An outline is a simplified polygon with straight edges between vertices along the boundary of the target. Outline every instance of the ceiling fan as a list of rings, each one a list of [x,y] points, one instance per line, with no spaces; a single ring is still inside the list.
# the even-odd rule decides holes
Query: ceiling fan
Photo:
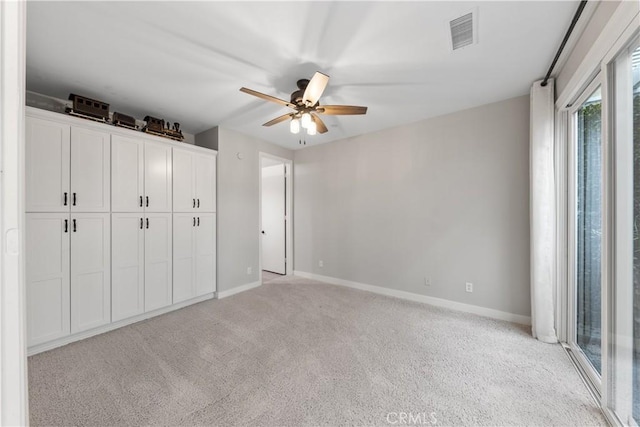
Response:
[[[298,90],[294,91],[289,102],[248,88],[242,87],[240,91],[260,98],[265,100],[289,107],[294,111],[283,115],[264,123],[263,126],[272,126],[290,119],[290,131],[295,134],[299,133],[301,128],[305,128],[308,135],[314,135],[318,132],[322,134],[329,130],[317,114],[334,115],[362,115],[367,113],[367,107],[359,106],[335,105],[320,105],[319,100],[328,83],[329,76],[317,71],[311,79],[301,79],[297,81]]]

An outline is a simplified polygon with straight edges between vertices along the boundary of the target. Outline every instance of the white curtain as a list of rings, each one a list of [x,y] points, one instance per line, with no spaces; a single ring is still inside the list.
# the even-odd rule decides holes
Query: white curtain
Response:
[[[554,137],[554,82],[551,78],[544,87],[541,80],[533,83],[530,96],[530,222],[532,333],[538,340],[549,343],[557,343],[554,318],[555,308],[555,258],[556,254],[555,229]]]

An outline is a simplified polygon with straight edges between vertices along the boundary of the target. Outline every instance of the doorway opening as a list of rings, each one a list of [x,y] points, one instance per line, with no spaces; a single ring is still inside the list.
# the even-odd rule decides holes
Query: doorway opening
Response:
[[[293,274],[292,237],[292,161],[265,153],[259,153],[259,177],[260,181],[259,192],[260,271],[260,280],[262,284],[283,276]]]

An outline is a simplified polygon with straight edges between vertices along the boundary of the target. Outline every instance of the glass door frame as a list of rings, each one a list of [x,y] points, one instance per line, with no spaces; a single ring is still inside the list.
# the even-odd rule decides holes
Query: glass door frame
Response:
[[[610,195],[607,200],[607,214],[610,218],[608,237],[607,264],[609,268],[606,312],[607,336],[607,389],[602,404],[605,414],[620,424],[638,426],[633,416],[633,302],[629,308],[628,302],[633,300],[633,233],[632,226],[634,218],[634,166],[633,162],[634,146],[632,125],[627,122],[633,115],[633,105],[630,97],[626,98],[625,93],[632,94],[631,87],[627,87],[631,76],[631,52],[640,46],[640,30],[633,30],[621,39],[622,44],[603,60],[603,67],[607,83],[607,104],[603,112],[612,126],[607,127],[608,154],[610,158],[607,176],[609,183],[607,189]],[[618,96],[622,92],[623,97]]]
[[[601,375],[595,370],[576,341],[577,331],[577,273],[576,269],[577,253],[577,188],[578,182],[577,178],[578,168],[577,160],[578,146],[578,132],[576,116],[583,103],[599,88],[603,89],[601,76],[599,72],[571,104],[567,111],[568,124],[567,187],[568,191],[567,206],[567,239],[568,243],[567,254],[567,301],[566,344],[570,353],[581,373],[594,397],[599,401],[602,395],[601,387],[602,383]],[[602,157],[601,180],[605,170],[604,141],[603,135],[601,132],[601,149]],[[603,351],[605,346],[604,335],[604,323],[602,318],[601,348]],[[601,287],[601,293],[604,301],[604,269],[600,281]],[[601,241],[602,248],[601,259],[604,255],[604,234]],[[603,209],[601,213],[604,230],[605,215]],[[602,360],[601,369],[604,373],[605,365],[604,356]],[[602,114],[603,124],[604,129],[604,118]],[[604,187],[602,197],[604,197]]]

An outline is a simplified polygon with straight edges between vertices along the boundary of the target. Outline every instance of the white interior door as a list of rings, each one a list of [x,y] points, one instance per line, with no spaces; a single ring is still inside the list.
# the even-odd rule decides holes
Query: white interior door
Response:
[[[196,290],[196,295],[202,295],[216,291],[216,219],[215,214],[211,213],[199,214],[197,218],[195,230],[196,231],[195,252],[196,257],[195,264]]]
[[[25,153],[26,159],[25,163],[26,185],[26,212],[68,212],[70,201],[69,197],[70,177],[70,126],[44,120],[26,117],[26,136],[25,140],[26,146]]]
[[[111,154],[112,212],[141,212],[143,209],[143,197],[144,193],[143,182],[144,156],[144,145],[141,141],[129,138],[113,135],[111,141]]]
[[[27,307],[27,345],[31,346],[69,335],[70,331],[70,287],[69,276],[70,272],[69,257],[69,215],[64,213],[31,213],[26,215],[26,259]]]
[[[195,273],[194,269],[195,259],[195,230],[197,221],[195,214],[183,213],[173,213],[174,236],[173,247],[174,276],[173,285],[173,303],[187,300],[195,296]]]
[[[145,165],[144,170],[145,180],[145,208],[147,212],[171,212],[172,208],[172,162],[171,147],[158,144],[159,143],[147,143],[145,146]]]
[[[147,213],[145,221],[145,311],[149,311],[170,305],[172,302],[172,222],[170,213]]]
[[[112,321],[118,321],[144,312],[144,219],[140,213],[112,213],[112,286],[111,290],[112,304]]]
[[[200,212],[215,212],[216,178],[216,157],[212,155],[198,154],[195,157],[195,184],[196,210]]]
[[[262,226],[262,269],[281,274],[286,274],[285,257],[285,242],[286,238],[285,231],[285,166],[283,163],[262,168],[262,185],[261,204]]]
[[[194,154],[190,151],[173,148],[173,212],[191,212],[195,210],[194,179],[194,169],[195,165],[194,158]]]
[[[110,134],[76,127],[71,127],[71,211],[80,212],[109,212],[110,206]]]
[[[71,242],[71,332],[74,333],[94,328],[109,323],[111,319],[111,282],[110,274],[111,270],[110,257],[110,213],[83,213],[81,214],[72,214],[70,226]]]

